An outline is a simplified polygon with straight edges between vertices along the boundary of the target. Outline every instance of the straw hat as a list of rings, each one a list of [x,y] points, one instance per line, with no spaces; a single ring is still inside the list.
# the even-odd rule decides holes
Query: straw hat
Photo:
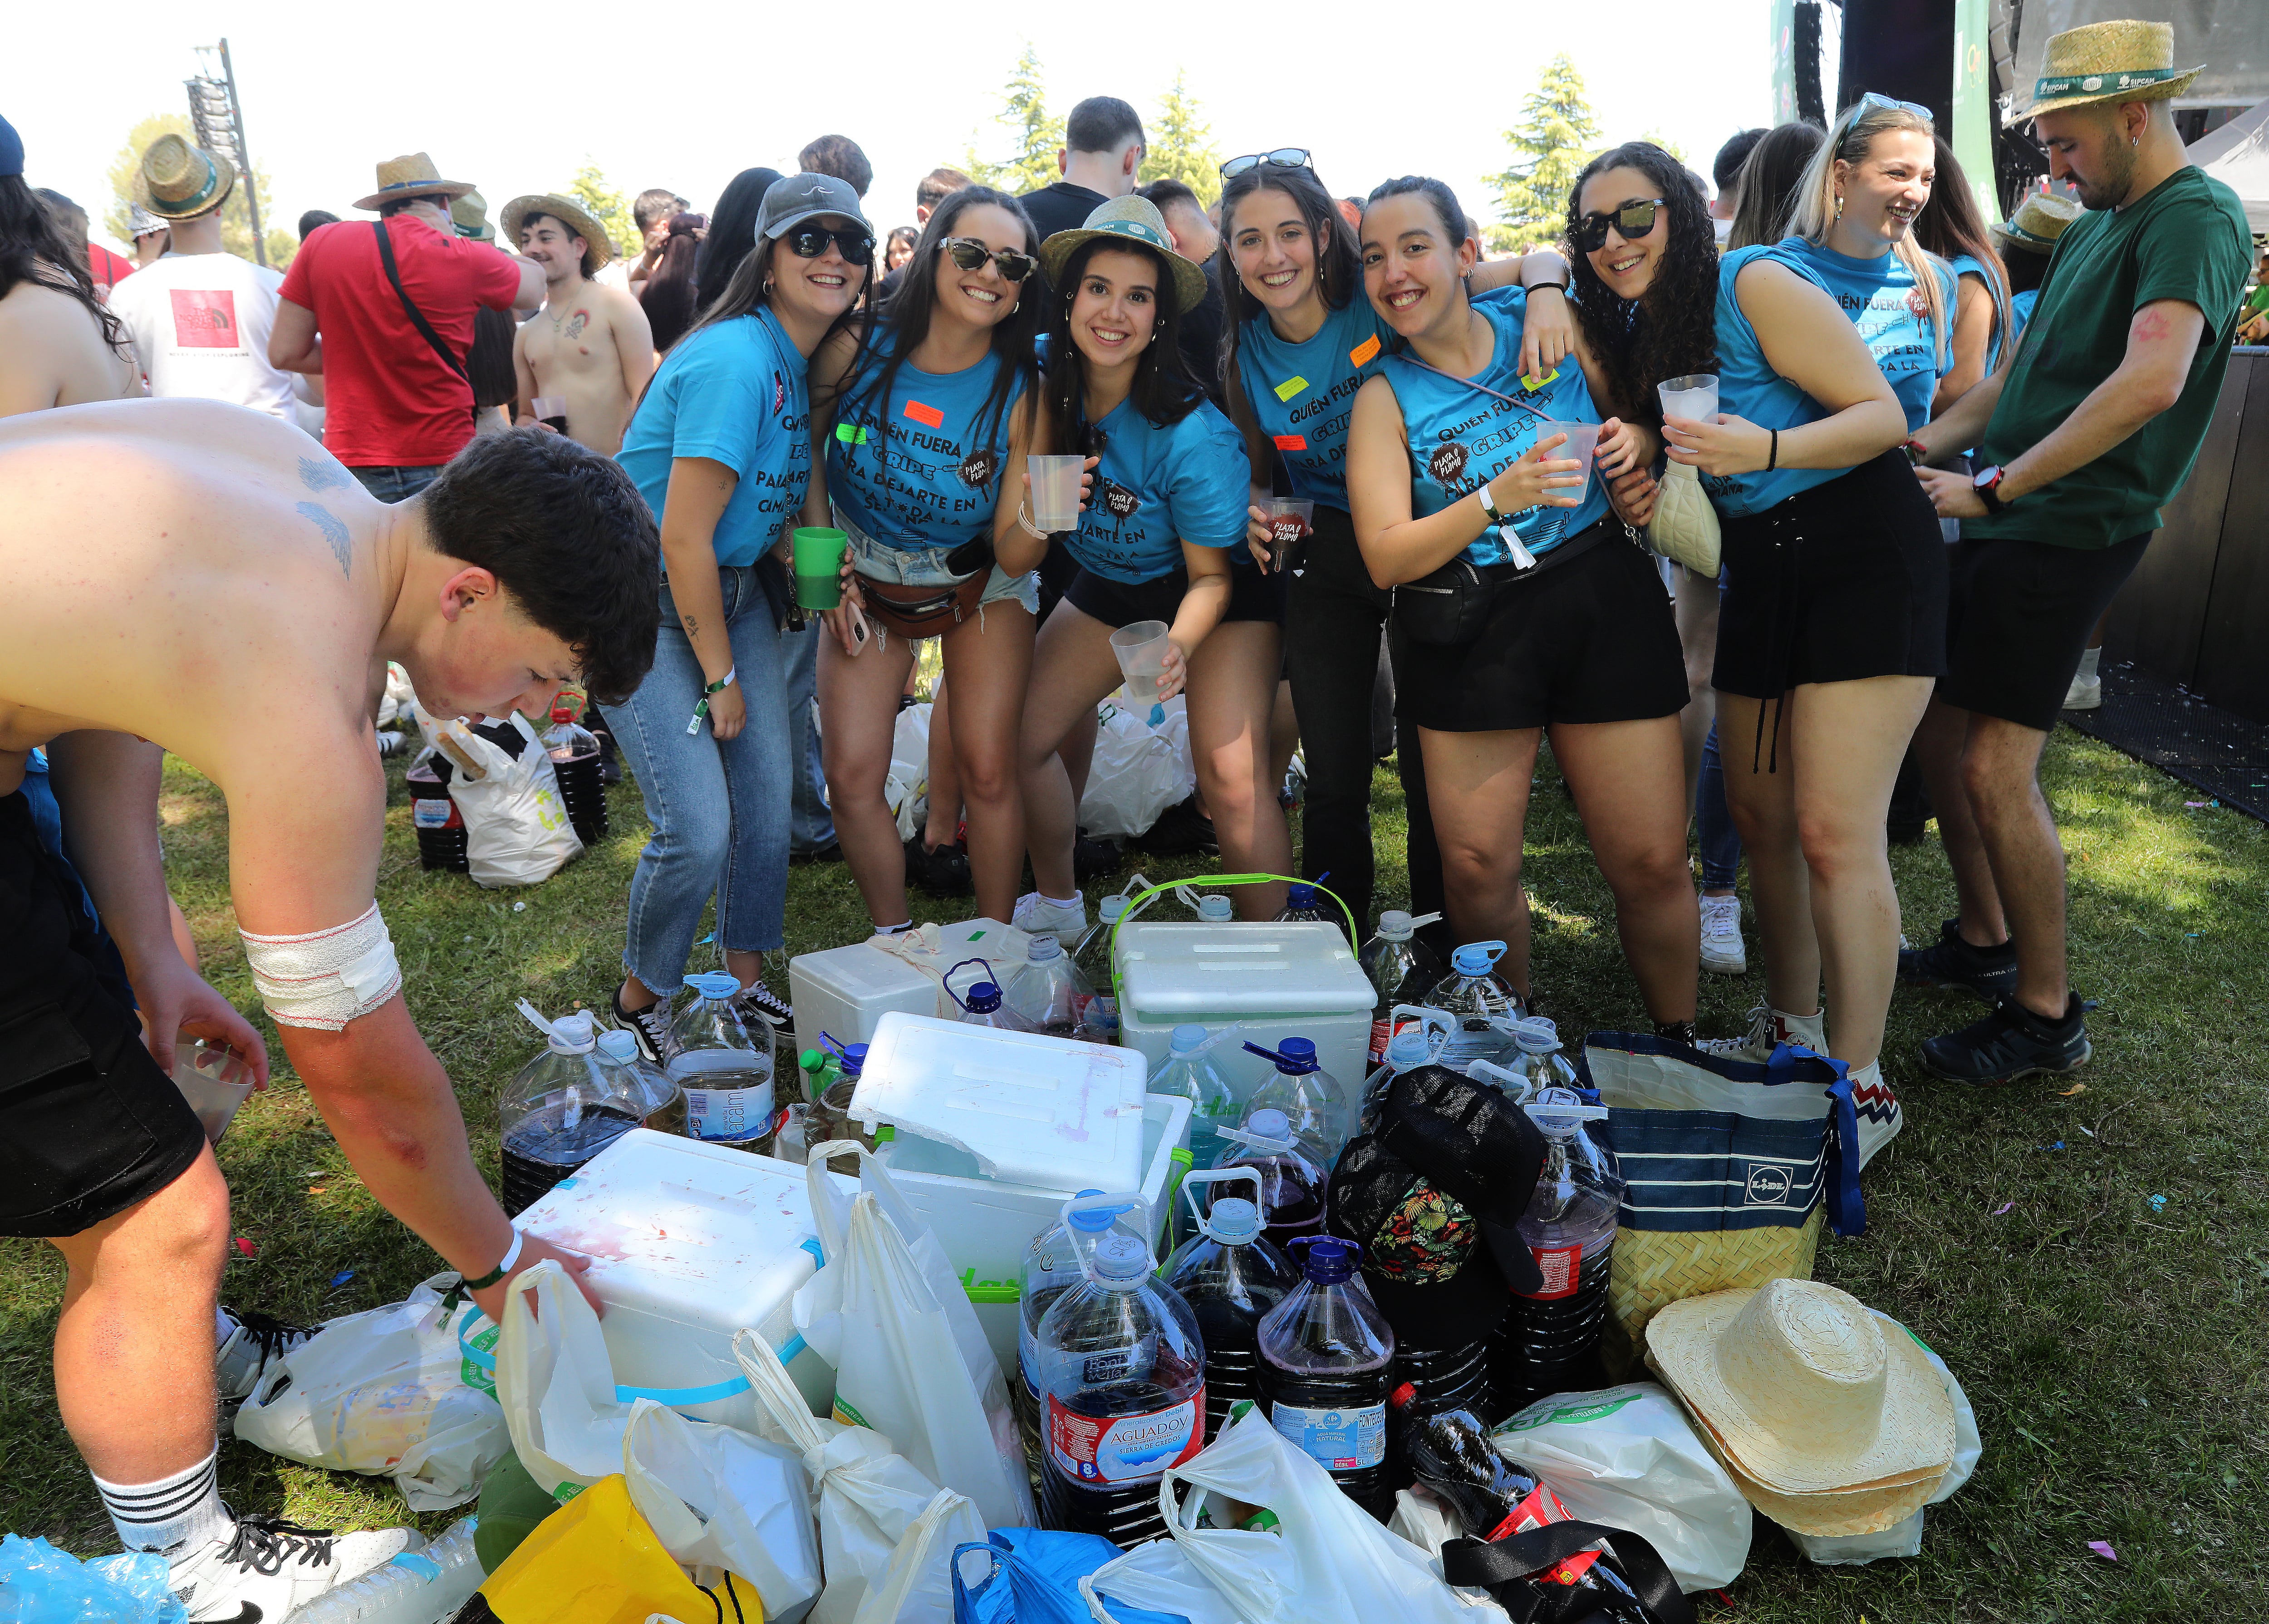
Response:
[[[2051,252],[2064,231],[2084,212],[2081,204],[2072,198],[2058,195],[2037,193],[2029,196],[2006,225],[1995,225],[1991,230],[2004,243],[2044,255]]]
[[[1131,194],[1112,199],[1096,208],[1081,228],[1055,233],[1042,244],[1039,257],[1051,285],[1061,285],[1062,268],[1072,253],[1083,244],[1102,238],[1127,240],[1157,251],[1173,275],[1180,312],[1186,314],[1204,300],[1208,286],[1202,268],[1177,252],[1160,211],[1150,200]]]
[[[1722,1443],[1733,1464],[1762,1488],[1783,1495],[1816,1495],[1935,1484],[1953,1461],[1955,1439],[1953,1404],[1924,1353],[1910,1336],[1886,1337],[1871,1310],[1850,1295],[1823,1283],[1783,1278],[1758,1288],[1725,1291],[1673,1303],[1648,1323],[1645,1333],[1650,1359],[1688,1406]]]
[[[236,175],[228,158],[208,151],[172,133],[160,137],[144,154],[135,180],[135,202],[160,221],[186,220],[219,207],[231,194]]]
[[[1771,1520],[1796,1532],[1814,1537],[1836,1538],[1881,1532],[1899,1524],[1933,1500],[1945,1477],[1944,1471],[1907,1485],[1834,1493],[1792,1495],[1778,1494],[1756,1482],[1729,1457],[1722,1442],[1704,1423],[1695,1429],[1711,1452],[1726,1470],[1746,1499]]]
[[[449,210],[454,227],[460,237],[491,243],[497,236],[496,227],[488,218],[484,197],[477,190],[470,190],[451,200]]]
[[[2183,70],[2174,68],[2173,29],[2169,22],[2116,20],[2090,24],[2051,35],[2047,42],[2042,75],[2036,82],[2030,116],[2081,105],[2169,99],[2187,90],[2206,65]]]
[[[424,196],[455,197],[475,189],[472,184],[441,179],[431,158],[423,151],[394,158],[376,165],[377,190],[352,205],[358,210],[377,210],[388,203]]]
[[[510,201],[499,214],[499,230],[506,243],[515,252],[519,249],[522,224],[529,215],[549,215],[564,222],[574,234],[584,238],[594,273],[615,257],[614,243],[604,227],[577,203],[556,195],[525,195]]]

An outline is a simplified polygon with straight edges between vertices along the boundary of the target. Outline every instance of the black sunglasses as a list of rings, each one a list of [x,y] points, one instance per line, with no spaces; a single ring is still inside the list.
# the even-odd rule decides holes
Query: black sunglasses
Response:
[[[873,235],[857,227],[835,229],[813,226],[793,229],[780,238],[798,258],[815,259],[824,255],[831,242],[839,247],[845,260],[856,262],[870,259],[876,242]]]
[[[1228,160],[1220,166],[1220,174],[1224,179],[1233,178],[1263,164],[1289,168],[1309,167],[1312,153],[1306,149],[1286,147],[1262,153],[1240,156]]]
[[[1626,240],[1636,240],[1648,235],[1655,226],[1658,209],[1664,203],[1663,198],[1629,202],[1614,210],[1595,212],[1580,218],[1572,234],[1573,246],[1581,253],[1593,253],[1604,246],[1610,223]]]
[[[1031,255],[1008,249],[994,250],[979,240],[968,238],[948,238],[940,244],[962,270],[978,270],[989,258],[1006,280],[1022,283],[1038,269],[1038,261]]]

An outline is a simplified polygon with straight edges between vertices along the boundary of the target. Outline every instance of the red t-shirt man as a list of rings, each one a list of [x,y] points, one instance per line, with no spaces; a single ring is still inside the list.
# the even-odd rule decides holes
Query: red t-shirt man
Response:
[[[130,276],[136,268],[133,262],[101,244],[90,241],[88,245],[90,275],[95,284],[97,298],[107,299],[109,289]]]
[[[428,323],[461,361],[472,346],[477,307],[509,309],[520,292],[521,268],[514,260],[486,243],[447,236],[406,211],[378,222],[341,221],[322,226],[307,237],[289,266],[280,297],[313,313],[322,340],[327,408],[323,445],[341,462],[352,467],[432,467],[448,462],[472,436],[472,390],[418,333],[385,272],[376,231],[387,230],[403,287]]]

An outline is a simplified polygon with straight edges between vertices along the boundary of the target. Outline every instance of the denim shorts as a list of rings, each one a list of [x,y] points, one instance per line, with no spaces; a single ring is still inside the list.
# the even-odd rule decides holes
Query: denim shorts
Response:
[[[887,545],[867,535],[839,511],[835,514],[836,524],[848,536],[848,550],[855,572],[862,577],[885,583],[921,587],[947,587],[968,579],[947,567],[948,548],[910,549]],[[990,575],[979,608],[1011,599],[1036,616],[1038,609],[1038,584],[1034,572],[1011,576],[995,564],[990,567]],[[940,625],[941,633],[953,624],[949,621]]]

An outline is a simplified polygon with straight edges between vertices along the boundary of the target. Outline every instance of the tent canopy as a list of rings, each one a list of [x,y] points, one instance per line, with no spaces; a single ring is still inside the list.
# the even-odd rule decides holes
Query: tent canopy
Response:
[[[2250,107],[2269,98],[2269,4],[2262,0],[1993,0],[1992,33],[1996,65],[2010,92],[2010,121],[2029,117],[2050,36],[2082,25],[2127,18],[2169,22],[2173,26],[2177,67],[2206,63],[2206,70],[2175,103],[2177,107],[2241,105]]]
[[[2250,227],[2256,233],[2269,233],[2269,100],[2265,100],[2190,146],[2186,152],[2191,162],[2236,192],[2245,210]]]

